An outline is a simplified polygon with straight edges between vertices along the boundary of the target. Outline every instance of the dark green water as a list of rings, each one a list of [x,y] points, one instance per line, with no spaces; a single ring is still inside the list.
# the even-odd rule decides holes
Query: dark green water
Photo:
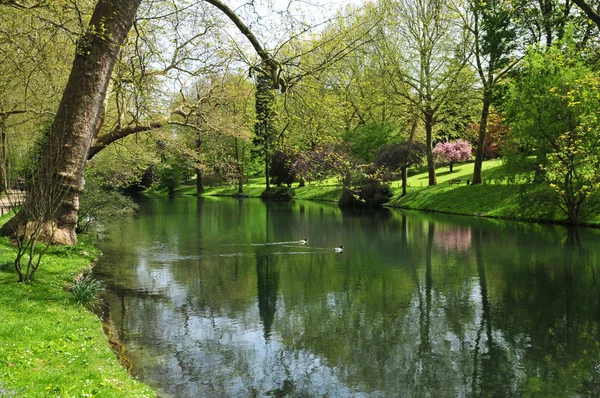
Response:
[[[359,213],[343,212],[331,205],[305,202],[266,204],[257,200],[177,198],[144,200],[139,218],[133,218],[122,230],[115,230],[101,246],[104,254],[95,271],[106,283],[112,321],[133,362],[133,373],[167,397],[427,397],[532,396],[551,397],[600,396],[600,231],[502,222],[480,219],[395,211]],[[295,243],[308,237],[309,245]],[[343,254],[332,249],[343,244]]]

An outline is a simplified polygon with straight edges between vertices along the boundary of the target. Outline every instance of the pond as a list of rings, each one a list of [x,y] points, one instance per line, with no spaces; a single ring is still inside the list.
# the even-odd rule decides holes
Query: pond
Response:
[[[105,283],[111,321],[133,364],[133,374],[154,388],[163,397],[350,397],[599,396],[600,384],[600,231],[393,210],[348,212],[329,204],[308,202],[268,203],[253,199],[205,198],[152,199],[141,200],[141,212],[122,228],[116,228],[101,245],[104,254],[94,270]],[[341,254],[332,250],[343,244]],[[308,245],[298,243],[307,237]]]

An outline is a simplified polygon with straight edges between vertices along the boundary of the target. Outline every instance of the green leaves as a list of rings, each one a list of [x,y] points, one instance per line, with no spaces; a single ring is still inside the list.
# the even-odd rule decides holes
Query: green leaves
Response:
[[[589,196],[598,188],[600,181],[600,156],[597,150],[599,139],[600,118],[598,114],[600,107],[600,100],[598,93],[600,82],[593,71],[584,64],[574,50],[574,43],[566,41],[543,52],[533,49],[529,49],[520,77],[512,84],[507,101],[507,115],[513,130],[510,141],[516,156],[536,155],[538,164],[538,178],[550,187],[559,199],[560,206],[571,222],[578,222],[583,206]]]

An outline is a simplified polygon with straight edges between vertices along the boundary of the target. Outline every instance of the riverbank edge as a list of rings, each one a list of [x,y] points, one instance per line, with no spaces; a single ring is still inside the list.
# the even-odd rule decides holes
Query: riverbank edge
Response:
[[[535,202],[525,206],[514,197],[528,190],[526,185],[518,185],[512,186],[502,185],[482,184],[475,186],[452,186],[440,185],[428,187],[410,189],[404,198],[398,192],[382,207],[386,208],[485,218],[498,220],[580,227],[600,228],[600,209],[593,209],[594,216],[590,217],[594,221],[584,221],[576,224],[569,222],[556,204]],[[319,202],[338,203],[342,190],[341,186],[332,189],[328,192],[324,192],[322,187],[317,186],[318,194],[312,195],[310,186],[295,189],[302,193],[291,200],[305,200]],[[210,190],[202,194],[191,194],[200,197],[236,197],[236,194],[225,193],[224,190],[214,191]],[[525,193],[533,198],[544,187],[535,186]],[[255,190],[244,197],[260,198],[260,194],[256,194]],[[453,203],[460,203],[458,210],[449,210]],[[532,214],[530,216],[516,215],[520,212]],[[475,193],[479,200],[475,201],[471,200]],[[336,195],[332,196],[331,191],[336,191]]]
[[[76,303],[74,297],[68,290],[68,286],[81,271],[92,266],[101,253],[87,238],[82,237],[82,242],[74,246],[64,247],[50,247],[32,283],[18,283],[16,274],[11,266],[14,252],[8,239],[0,237],[0,284],[2,291],[0,298],[0,311],[4,320],[0,325],[0,335],[2,339],[0,350],[0,396],[7,397],[91,396],[98,397],[157,397],[156,391],[134,378],[122,365],[111,347],[105,324],[93,311]]]

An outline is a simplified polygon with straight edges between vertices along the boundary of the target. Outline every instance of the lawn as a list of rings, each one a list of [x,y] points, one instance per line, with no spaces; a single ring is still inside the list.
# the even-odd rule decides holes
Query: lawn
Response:
[[[12,263],[14,251],[6,238],[0,238],[0,348],[0,397],[146,397],[155,396],[151,389],[132,378],[120,364],[110,347],[100,319],[88,309],[75,303],[74,296],[66,289],[73,281],[73,276],[88,266],[99,255],[92,245],[83,243],[70,247],[52,247],[42,260],[42,264],[31,283],[18,283]]]
[[[502,167],[502,160],[489,160],[483,162],[482,168],[483,184],[470,186],[474,166],[472,162],[455,164],[451,173],[448,166],[436,167],[437,186],[428,186],[428,174],[426,166],[409,172],[407,196],[401,197],[401,180],[392,181],[390,185],[394,196],[387,206],[468,215],[537,221],[566,222],[566,217],[560,210],[556,203],[556,196],[546,186],[530,184],[523,181],[515,183],[513,176]],[[337,202],[342,194],[341,182],[336,177],[324,181],[309,183],[301,189],[294,183],[295,199],[327,201]],[[600,200],[595,204],[591,201],[583,215],[582,220],[583,224],[600,225]],[[250,179],[244,186],[244,193],[250,197],[259,197],[264,190],[264,177]],[[233,186],[207,187],[205,195],[219,195],[230,196],[237,193],[237,187]],[[186,186],[177,191],[182,194],[196,195],[195,186]],[[449,180],[460,180],[460,184],[450,184]]]

